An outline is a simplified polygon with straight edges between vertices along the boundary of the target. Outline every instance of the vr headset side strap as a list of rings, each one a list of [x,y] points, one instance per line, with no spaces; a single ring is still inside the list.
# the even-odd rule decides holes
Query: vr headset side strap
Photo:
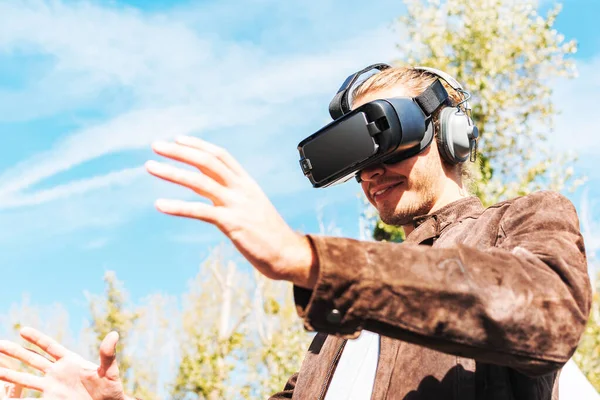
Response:
[[[423,93],[418,96],[414,98],[416,102],[421,108],[429,118],[440,106],[449,105],[449,96],[442,83],[438,79],[426,89]]]

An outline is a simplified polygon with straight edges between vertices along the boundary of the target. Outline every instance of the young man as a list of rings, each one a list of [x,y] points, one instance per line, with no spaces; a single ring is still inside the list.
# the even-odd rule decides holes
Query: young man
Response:
[[[462,182],[462,165],[448,161],[439,113],[433,115],[437,139],[417,154],[392,164],[374,164],[360,171],[361,188],[386,223],[404,227],[407,237],[404,243],[363,242],[349,239],[297,234],[284,222],[257,184],[226,151],[196,138],[184,137],[173,143],[156,143],[153,148],[158,154],[199,168],[197,173],[150,161],[146,167],[152,175],[190,188],[213,203],[158,200],[156,207],[166,214],[198,219],[216,225],[260,272],[270,278],[292,281],[299,314],[308,329],[319,332],[311,345],[301,369],[273,399],[556,399],[558,373],[574,352],[588,318],[591,294],[584,247],[575,209],[565,197],[551,192],[539,192],[484,208],[477,198],[469,195]],[[56,358],[54,363],[7,342],[0,342],[0,352],[27,362],[45,374],[41,378],[0,368],[0,378],[42,391],[46,399],[124,399],[114,353],[118,336],[112,332],[101,344],[101,367],[81,367],[82,360],[35,330],[25,329],[22,335]],[[439,77],[417,69],[391,68],[371,77],[354,92],[353,108],[378,98],[416,97]],[[463,94],[447,88],[456,106]]]
[[[575,209],[569,201],[557,193],[542,192],[500,203],[485,209],[477,198],[468,195],[462,181],[464,165],[448,163],[440,153],[441,142],[437,139],[423,153],[392,165],[379,164],[363,170],[360,176],[363,191],[384,222],[403,227],[407,235],[405,243],[361,243],[350,239],[311,237],[319,267],[319,281],[309,290],[295,287],[296,304],[307,327],[318,332],[299,374],[292,377],[283,392],[274,395],[272,399],[292,398],[442,399],[553,399],[558,397],[558,372],[575,351],[589,314],[591,291],[583,242]],[[354,108],[378,98],[415,97],[424,91],[437,77],[417,69],[387,69],[369,79],[355,91]],[[373,346],[345,340],[356,337],[362,329],[380,334],[377,363],[370,361]],[[459,94],[453,93],[454,104],[460,101]],[[440,124],[434,117],[438,138]],[[354,354],[346,354],[349,344]],[[366,391],[366,396],[352,397]]]

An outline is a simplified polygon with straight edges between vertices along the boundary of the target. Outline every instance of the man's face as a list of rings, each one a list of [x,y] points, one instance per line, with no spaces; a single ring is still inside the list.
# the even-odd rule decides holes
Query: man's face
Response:
[[[429,213],[436,203],[444,190],[445,175],[435,139],[430,146],[420,154],[397,163],[388,165],[384,164],[375,165],[361,171],[362,188],[369,201],[378,211],[383,222],[390,225],[400,225],[409,224],[415,216],[423,215]],[[401,87],[396,87],[367,94],[352,106],[355,107],[376,99],[390,97],[413,97]]]

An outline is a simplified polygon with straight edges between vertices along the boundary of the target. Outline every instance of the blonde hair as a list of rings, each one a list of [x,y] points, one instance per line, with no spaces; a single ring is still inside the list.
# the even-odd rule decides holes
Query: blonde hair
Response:
[[[453,106],[462,101],[462,95],[452,88],[445,80],[441,79],[436,75],[430,72],[409,67],[391,67],[371,76],[357,86],[351,94],[353,101],[373,92],[393,87],[400,86],[404,87],[414,97],[424,92],[435,80],[439,79],[448,93]]]
[[[447,82],[436,75],[430,72],[409,67],[391,67],[371,76],[357,86],[350,95],[352,103],[354,103],[367,95],[382,90],[400,86],[407,90],[410,96],[415,97],[422,93],[433,83],[434,83],[438,78],[448,93],[450,102],[449,106],[455,106],[463,100],[463,95],[451,87]],[[469,169],[465,163],[460,163],[456,165],[452,165],[442,159],[444,165],[450,169],[454,168],[465,184],[470,180],[471,176]],[[439,117],[440,107],[432,116],[432,120],[434,124],[434,132],[436,139],[438,138],[439,126]]]

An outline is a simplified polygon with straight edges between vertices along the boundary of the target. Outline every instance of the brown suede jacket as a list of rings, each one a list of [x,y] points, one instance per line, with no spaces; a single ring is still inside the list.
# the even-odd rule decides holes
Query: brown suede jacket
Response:
[[[591,294],[584,245],[575,208],[564,196],[551,192],[537,192],[530,195],[497,204],[485,209],[477,198],[473,197],[451,203],[434,214],[414,219],[416,227],[404,243],[364,242],[348,239],[309,235],[316,250],[320,270],[317,283],[313,291],[295,287],[294,294],[299,313],[307,329],[320,332],[314,338],[299,373],[292,376],[282,392],[273,395],[271,399],[319,400],[323,398],[347,339],[357,337],[363,328],[381,335],[380,354],[372,400],[395,399],[414,400],[477,399],[546,400],[558,398],[558,373],[576,349],[590,312]]]

